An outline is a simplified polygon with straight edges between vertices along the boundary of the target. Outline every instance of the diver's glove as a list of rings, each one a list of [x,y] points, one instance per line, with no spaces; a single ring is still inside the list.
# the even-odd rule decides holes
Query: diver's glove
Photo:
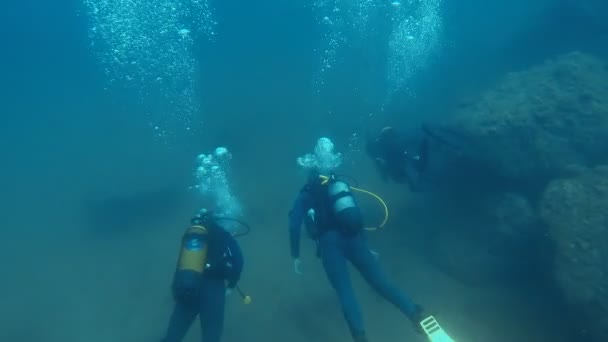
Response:
[[[296,274],[301,275],[302,274],[301,265],[301,260],[299,258],[295,258],[293,261],[294,271]]]

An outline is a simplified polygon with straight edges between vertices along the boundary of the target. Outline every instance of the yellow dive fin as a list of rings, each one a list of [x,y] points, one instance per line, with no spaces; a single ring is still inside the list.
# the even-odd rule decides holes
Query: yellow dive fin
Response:
[[[433,316],[429,316],[420,322],[421,326],[428,338],[432,342],[455,342],[441,327]]]

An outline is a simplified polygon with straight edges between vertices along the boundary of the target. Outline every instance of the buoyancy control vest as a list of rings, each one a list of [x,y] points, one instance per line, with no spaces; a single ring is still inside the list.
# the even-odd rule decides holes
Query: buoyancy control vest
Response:
[[[348,183],[337,179],[333,174],[328,177],[319,177],[319,180],[308,184],[305,188],[311,195],[313,203],[312,207],[306,214],[305,223],[308,233],[311,238],[316,239],[325,232],[331,230],[336,230],[345,235],[355,235],[363,229],[362,215]]]

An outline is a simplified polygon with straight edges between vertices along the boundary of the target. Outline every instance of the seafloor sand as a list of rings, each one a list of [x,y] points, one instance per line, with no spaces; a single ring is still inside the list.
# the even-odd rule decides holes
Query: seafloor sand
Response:
[[[182,228],[195,208],[195,202],[177,213],[146,227],[134,227],[129,231],[102,238],[81,235],[80,215],[49,219],[56,224],[72,225],[70,238],[23,239],[20,243],[5,243],[2,251],[4,280],[0,287],[3,294],[0,312],[0,341],[91,342],[134,342],[157,341],[162,337],[172,307],[169,286]],[[287,243],[286,213],[299,182],[296,176],[261,192],[260,184],[244,184],[239,189],[247,209],[247,219],[255,230],[241,241],[247,264],[240,286],[253,297],[252,305],[243,305],[236,294],[228,297],[224,341],[349,341],[347,329],[338,307],[336,298],[325,278],[310,241],[303,240],[304,275],[298,276],[292,272]],[[386,186],[371,178],[365,185],[381,194],[391,206],[391,221],[385,230],[370,236],[371,246],[380,253],[381,262],[394,280],[429,311],[437,314],[440,323],[460,342],[571,341],[557,306],[553,306],[538,293],[508,288],[489,289],[468,287],[444,274],[427,261],[425,255],[417,250],[409,232],[424,228],[418,219],[410,218],[408,211],[429,217],[424,212],[412,209],[415,197],[404,194],[403,188]],[[382,300],[353,271],[353,278],[364,312],[371,341],[421,341],[398,311]],[[199,327],[195,325],[185,342],[199,341]],[[21,222],[22,230],[32,222]]]

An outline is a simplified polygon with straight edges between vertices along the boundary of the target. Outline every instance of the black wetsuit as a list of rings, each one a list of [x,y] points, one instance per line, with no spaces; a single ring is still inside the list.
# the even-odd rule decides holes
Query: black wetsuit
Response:
[[[209,247],[207,259],[208,267],[201,281],[197,295],[190,298],[180,298],[179,293],[173,293],[176,299],[174,308],[165,337],[161,342],[181,342],[198,314],[202,332],[202,342],[220,342],[223,331],[225,296],[226,288],[234,289],[240,278],[244,263],[241,249],[233,236],[218,225],[209,225]]]
[[[366,152],[374,161],[382,177],[386,181],[392,180],[397,183],[408,183],[409,187],[414,191],[421,191],[422,181],[422,176],[426,168],[428,160],[428,140],[425,135],[417,146],[407,141],[392,128],[387,128],[383,130],[379,136],[367,142],[366,147]]]
[[[298,259],[300,255],[300,247],[301,225],[307,220],[308,212],[312,209],[316,213],[314,221],[318,231],[312,236],[318,244],[318,253],[329,281],[336,292],[342,307],[342,311],[350,329],[354,341],[366,341],[363,317],[351,283],[348,264],[349,261],[379,295],[394,305],[417,326],[421,319],[421,307],[415,304],[408,295],[389,281],[376,258],[371,252],[364,237],[363,220],[358,206],[350,207],[338,213],[333,212],[338,198],[322,194],[327,192],[327,186],[309,183],[298,194],[289,213],[289,224],[291,255],[293,259]]]

